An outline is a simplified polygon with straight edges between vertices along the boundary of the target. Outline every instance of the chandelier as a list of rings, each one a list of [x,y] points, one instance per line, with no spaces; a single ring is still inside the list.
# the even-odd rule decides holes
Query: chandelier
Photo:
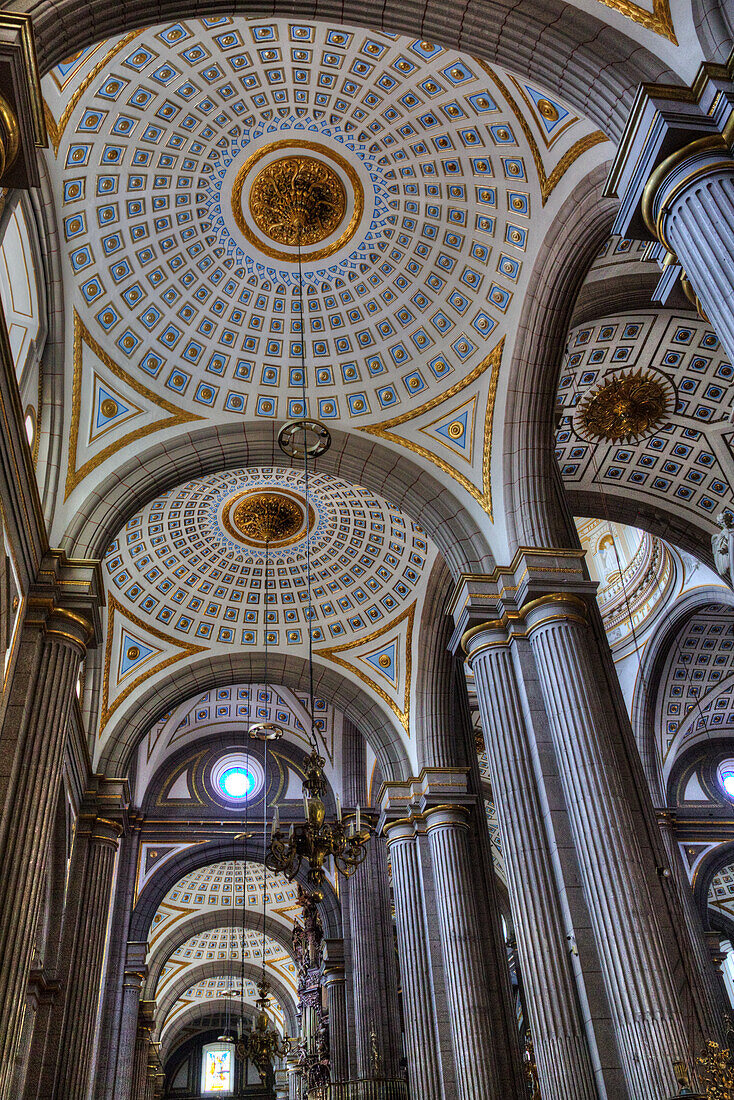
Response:
[[[331,857],[337,870],[346,877],[350,876],[365,859],[367,852],[366,846],[371,837],[372,831],[368,824],[363,825],[360,807],[356,808],[356,815],[344,818],[337,798],[337,821],[327,822],[323,796],[326,790],[325,761],[314,747],[307,761],[303,785],[305,823],[291,824],[288,834],[281,831],[277,806],[274,814],[270,844],[265,863],[271,871],[282,874],[292,880],[296,877],[304,861],[308,864],[307,880],[317,901],[322,899],[325,876],[324,864]]]
[[[309,700],[308,716],[310,727],[307,732],[312,751],[307,759],[303,784],[304,823],[291,824],[288,834],[281,832],[277,805],[274,812],[270,843],[265,859],[266,866],[275,873],[282,873],[291,881],[297,876],[304,861],[308,866],[307,879],[315,898],[321,901],[325,879],[325,863],[331,859],[337,871],[346,876],[351,875],[366,858],[366,846],[372,831],[369,825],[363,825],[359,806],[354,817],[343,819],[338,797],[336,821],[327,821],[324,801],[327,785],[324,769],[326,761],[319,753],[314,731],[314,690],[311,576],[310,532],[307,528],[305,546],[307,586]],[[300,345],[302,394],[301,419],[289,421],[281,427],[278,439],[281,450],[294,461],[302,460],[307,516],[309,512],[309,460],[315,460],[327,451],[331,443],[331,436],[325,425],[308,417],[306,391],[305,341],[302,330]],[[303,327],[303,277],[301,257],[301,235],[299,230],[298,251],[300,318]]]
[[[275,1059],[284,1057],[290,1051],[290,1040],[281,1038],[275,1028],[271,1026],[267,1010],[270,985],[263,974],[257,986],[259,995],[255,1004],[256,1013],[254,1018],[252,1030],[240,1039],[236,1047],[236,1055],[241,1061],[250,1060],[257,1069],[263,1084],[268,1088],[272,1087],[273,1075],[273,1063]]]

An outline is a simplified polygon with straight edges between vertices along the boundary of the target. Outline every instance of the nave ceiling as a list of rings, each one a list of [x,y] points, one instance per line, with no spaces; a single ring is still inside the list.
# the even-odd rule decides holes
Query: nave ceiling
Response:
[[[142,452],[149,464],[180,435],[205,438],[220,426],[271,427],[304,411],[301,340],[304,335],[306,411],[336,430],[362,433],[446,485],[482,529],[492,515],[501,533],[503,406],[523,297],[543,236],[575,180],[611,155],[602,133],[566,104],[534,84],[429,42],[320,24],[217,18],[138,31],[81,53],[44,77],[44,93],[54,154],[50,173],[59,211],[67,318],[66,436],[55,524],[57,538],[104,481]],[[294,156],[318,161],[344,199],[344,216],[335,230],[303,250],[305,333],[301,331],[296,247],[272,241],[248,207],[250,191],[266,173]]]

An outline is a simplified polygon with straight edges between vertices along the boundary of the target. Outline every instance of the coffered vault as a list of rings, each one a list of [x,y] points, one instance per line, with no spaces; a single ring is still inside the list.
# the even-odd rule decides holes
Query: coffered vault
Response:
[[[144,453],[151,500],[162,487],[153,472],[159,455],[187,438],[205,440],[240,424],[246,434],[306,412],[335,428],[363,434],[443,485],[501,549],[503,455],[496,443],[524,291],[545,233],[575,181],[610,155],[603,135],[573,109],[540,87],[430,42],[321,24],[215,17],[133,32],[81,52],[43,79],[54,158],[51,181],[62,212],[65,293],[69,310],[65,427],[54,525],[58,539],[108,479]],[[323,227],[317,242],[303,244],[304,318],[299,313],[297,247],[267,235],[261,197],[275,173],[300,165],[342,204],[335,228]]]

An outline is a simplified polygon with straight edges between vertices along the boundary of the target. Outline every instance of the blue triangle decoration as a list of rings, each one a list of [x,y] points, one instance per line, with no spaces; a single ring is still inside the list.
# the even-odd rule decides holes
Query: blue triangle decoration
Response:
[[[434,429],[436,434],[447,440],[453,446],[457,446],[466,449],[468,434],[469,409],[466,409],[457,416],[452,417],[439,426]],[[461,426],[461,433],[458,432],[458,426]]]
[[[379,649],[367,654],[363,655],[362,659],[372,666],[378,673],[388,679],[392,684],[396,684],[397,678],[396,653],[396,643],[394,639],[393,641]]]
[[[132,670],[148,659],[152,655],[160,651],[144,643],[138,638],[123,629],[120,644],[119,680],[123,678]]]
[[[559,103],[548,96],[529,85],[524,84],[525,90],[532,100],[536,108],[538,116],[543,127],[549,136],[569,117],[570,112]],[[540,106],[541,101],[545,104],[549,104],[555,113],[555,117],[550,114],[548,118]]]
[[[118,418],[131,412],[131,407],[123,402],[117,393],[111,393],[100,381],[98,385],[96,397],[97,401],[95,417],[95,425],[96,429],[104,428]],[[109,404],[105,412],[102,408],[103,404],[111,402],[114,406],[114,412]]]

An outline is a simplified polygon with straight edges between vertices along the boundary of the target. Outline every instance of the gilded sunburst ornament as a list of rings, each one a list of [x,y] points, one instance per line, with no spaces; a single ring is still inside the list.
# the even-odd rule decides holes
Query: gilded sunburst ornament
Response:
[[[270,238],[282,245],[307,247],[323,241],[337,230],[345,216],[347,199],[344,185],[336,172],[327,163],[312,157],[299,155],[285,157],[272,162],[260,171],[253,182],[249,200],[250,212],[258,228]]]
[[[589,395],[577,414],[577,428],[581,434],[590,439],[602,439],[613,443],[637,440],[653,433],[673,411],[675,400],[672,388],[661,379],[639,369],[634,372],[619,374],[607,379],[601,386]]]

